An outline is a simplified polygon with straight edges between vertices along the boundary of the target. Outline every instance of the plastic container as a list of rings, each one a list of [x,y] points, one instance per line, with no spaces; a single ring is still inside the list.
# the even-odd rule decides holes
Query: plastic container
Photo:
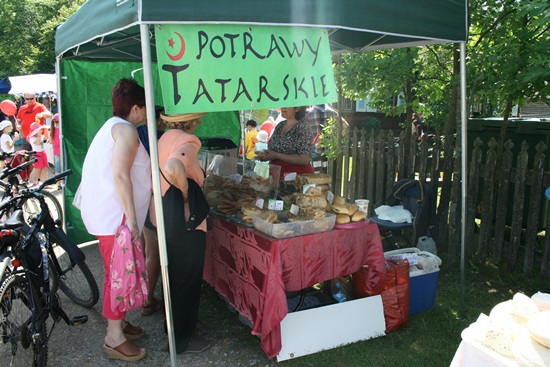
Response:
[[[427,236],[423,236],[418,239],[417,246],[417,248],[422,251],[426,251],[431,253],[435,255],[437,255],[437,251],[436,244],[433,238]]]
[[[430,309],[434,306],[435,302],[436,291],[439,273],[439,269],[428,273],[422,272],[415,272],[416,274],[410,274],[409,295],[409,315],[413,315],[421,312],[425,310]]]
[[[256,216],[252,217],[254,227],[258,230],[276,238],[285,238],[321,232],[332,230],[335,224],[336,219],[336,215],[329,212],[325,218],[305,221],[298,221],[283,223],[272,223],[264,220]]]
[[[335,283],[336,291],[334,292],[333,297],[338,303],[343,302],[344,302],[348,299],[347,298],[345,294],[341,289],[341,284],[339,283]]]
[[[439,275],[439,267],[441,264],[441,259],[432,253],[415,248],[407,248],[390,251],[384,253],[385,258],[388,259],[401,256],[404,258],[416,257],[416,264],[411,264],[409,274],[409,315],[413,315],[433,307],[435,303],[435,299],[438,279]]]

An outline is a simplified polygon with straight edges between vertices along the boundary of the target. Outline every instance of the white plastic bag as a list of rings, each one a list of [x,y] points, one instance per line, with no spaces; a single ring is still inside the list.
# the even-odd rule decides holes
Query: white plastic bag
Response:
[[[412,223],[413,216],[409,210],[405,209],[402,205],[391,206],[383,205],[375,209],[375,212],[379,219],[384,220],[390,221],[396,223]]]

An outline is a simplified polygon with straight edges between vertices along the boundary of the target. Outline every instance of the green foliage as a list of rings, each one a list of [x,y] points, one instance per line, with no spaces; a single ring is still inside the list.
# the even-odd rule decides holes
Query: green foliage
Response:
[[[380,120],[375,117],[371,116],[367,116],[363,121],[363,128],[369,132],[374,130],[375,131],[380,131],[381,127],[381,123]]]
[[[469,56],[467,65],[468,81],[468,97],[474,111],[478,112],[483,116],[492,116],[495,112],[501,114],[507,102],[521,105],[528,100],[550,102],[550,87],[548,83],[548,72],[550,65],[550,29],[548,21],[550,14],[550,6],[546,0],[522,1],[489,1],[475,0],[470,2],[471,14],[470,40],[468,44]]]
[[[323,148],[326,150],[321,154],[328,159],[335,159],[339,156],[342,151],[342,147],[349,144],[349,140],[342,137],[342,130],[341,126],[338,126],[340,120],[332,118],[329,118],[320,135],[319,147]]]
[[[4,20],[0,29],[0,78],[37,73],[55,73],[55,27],[64,21],[78,9],[86,0],[0,0],[0,19]]]

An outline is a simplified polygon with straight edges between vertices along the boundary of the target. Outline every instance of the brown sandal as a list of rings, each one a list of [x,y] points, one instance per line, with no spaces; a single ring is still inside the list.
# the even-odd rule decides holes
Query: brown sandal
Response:
[[[111,347],[105,344],[103,346],[104,350],[107,355],[109,359],[126,361],[131,362],[140,360],[145,357],[146,352],[144,348],[139,348],[133,345],[130,341],[126,340],[126,341],[116,347]],[[138,352],[136,353],[136,347]]]
[[[153,301],[147,305],[146,306],[142,305],[141,308],[141,315],[144,316],[149,316],[153,314],[157,311],[163,308],[164,305],[162,300],[158,298],[153,298]]]
[[[128,340],[135,340],[140,338],[144,335],[145,331],[144,329],[138,326],[135,326],[128,322],[127,322],[126,326],[123,329],[124,334]]]

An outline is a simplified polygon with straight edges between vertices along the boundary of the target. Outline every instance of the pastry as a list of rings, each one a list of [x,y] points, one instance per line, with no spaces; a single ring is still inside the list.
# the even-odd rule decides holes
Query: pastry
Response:
[[[357,222],[366,220],[366,215],[364,212],[358,211],[351,216],[351,221],[353,222]]]
[[[345,214],[338,214],[336,217],[336,223],[339,224],[345,224],[350,222],[350,218],[349,215]]]

